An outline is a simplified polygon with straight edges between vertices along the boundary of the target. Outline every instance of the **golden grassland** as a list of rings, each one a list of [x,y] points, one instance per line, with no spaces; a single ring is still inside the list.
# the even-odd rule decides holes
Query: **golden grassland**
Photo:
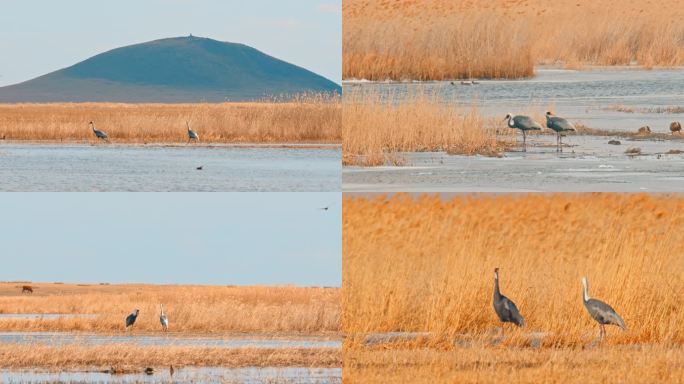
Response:
[[[59,103],[53,104],[0,104],[0,138],[11,140],[65,142],[99,142],[87,123],[93,121],[97,129],[106,131],[112,143],[146,144],[151,143],[167,143],[185,144],[188,140],[186,122],[200,135],[200,143],[341,143],[341,103],[339,98],[311,97],[292,102],[268,103],[176,104]]]
[[[159,321],[159,305],[163,304],[170,323],[169,334],[222,334],[237,333],[329,335],[334,337],[340,330],[340,297],[338,288],[308,288],[288,286],[191,286],[169,285],[83,285],[51,283],[0,283],[0,313],[23,313],[94,314],[94,317],[61,318],[53,320],[17,319],[0,319],[0,331],[56,331],[71,332],[124,333],[124,318],[136,308],[140,310],[139,317],[129,333],[135,334],[162,333]],[[34,288],[34,294],[21,293],[21,287],[28,284]]]
[[[317,349],[309,348],[283,349],[248,348],[237,348],[233,349],[201,347],[158,346],[136,346],[124,344],[100,346],[68,345],[59,346],[0,344],[0,367],[9,368],[77,369],[87,367],[114,367],[117,372],[139,372],[145,367],[192,366],[253,367],[339,367],[341,363],[341,353],[340,349],[326,348]]]
[[[477,154],[494,155],[505,149],[505,144],[497,140],[496,128],[493,122],[484,118],[474,106],[467,109],[455,109],[447,103],[438,101],[437,95],[430,95],[420,90],[402,98],[390,97],[384,99],[374,92],[357,91],[353,89],[345,93],[343,115],[343,165],[366,165],[401,164],[403,160],[396,152],[445,151],[456,154]]]
[[[436,195],[407,196],[402,194],[391,197],[344,196],[343,205],[343,251],[342,326],[345,335],[344,369],[347,377],[381,377],[382,372],[408,379],[414,372],[465,382],[491,382],[499,375],[517,381],[529,381],[594,382],[617,381],[609,378],[612,373],[641,371],[635,381],[650,382],[681,376],[684,359],[684,257],[684,195],[632,194],[533,194],[440,196]],[[582,306],[581,276],[588,276],[590,295],[610,303],[624,319],[629,329],[624,332],[609,326],[607,340],[597,345],[598,327]],[[528,325],[524,330],[508,328],[505,339],[497,341],[500,324],[492,308],[493,267],[500,267],[501,292],[516,302]],[[427,336],[392,344],[367,346],[368,334],[394,331],[427,332]],[[389,368],[390,362],[401,368]]]
[[[435,0],[428,2],[413,0],[380,1],[376,0],[348,0],[343,5],[343,78],[432,80],[460,78],[516,78],[532,76],[534,64],[561,64],[569,68],[581,68],[586,65],[601,65],[605,66],[637,64],[648,68],[656,66],[670,67],[684,65],[684,8],[679,0],[664,0],[657,4],[641,0],[587,0],[565,1],[541,0],[497,0],[486,2],[467,0]]]

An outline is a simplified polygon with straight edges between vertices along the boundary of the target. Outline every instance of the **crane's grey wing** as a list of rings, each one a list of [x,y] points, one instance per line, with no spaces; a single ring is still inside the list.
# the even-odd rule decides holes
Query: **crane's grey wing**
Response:
[[[624,321],[610,305],[606,303],[596,299],[590,299],[587,303],[588,308],[591,314],[598,322],[606,324],[612,324],[618,326],[623,329],[627,329],[626,328]]]
[[[517,126],[521,127],[525,129],[537,129],[541,130],[542,126],[533,119],[531,117],[522,115],[518,115],[513,118],[513,119]]]
[[[575,131],[574,125],[569,122],[565,119],[560,117],[549,117],[547,121],[547,127],[559,131]]]
[[[520,313],[515,303],[506,297],[504,297],[504,307],[508,310],[509,314],[509,320],[519,326],[524,327],[525,325],[524,319]]]
[[[131,314],[127,316],[126,321],[126,326],[128,326],[132,325],[135,319],[135,316],[132,314]]]

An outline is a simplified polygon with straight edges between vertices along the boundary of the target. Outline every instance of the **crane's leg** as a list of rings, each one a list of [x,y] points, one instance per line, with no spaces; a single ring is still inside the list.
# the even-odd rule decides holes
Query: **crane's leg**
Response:
[[[559,133],[558,135],[559,137],[559,151],[562,152],[563,152],[562,143],[562,134]]]
[[[523,135],[523,152],[526,152],[526,131],[524,130],[522,131]]]

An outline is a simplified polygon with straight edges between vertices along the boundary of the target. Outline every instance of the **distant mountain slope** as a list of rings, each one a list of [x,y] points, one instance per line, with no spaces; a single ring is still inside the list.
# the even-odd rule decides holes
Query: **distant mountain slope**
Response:
[[[95,101],[128,102],[185,102],[237,100],[252,100],[267,97],[306,92],[332,92],[341,93],[341,86],[312,72],[270,56],[246,45],[190,36],[164,39],[118,48],[98,55],[74,65],[22,83],[0,88],[0,102],[72,102]]]

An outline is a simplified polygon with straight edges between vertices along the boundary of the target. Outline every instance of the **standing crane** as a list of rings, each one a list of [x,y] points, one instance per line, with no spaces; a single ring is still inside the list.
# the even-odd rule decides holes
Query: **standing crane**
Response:
[[[194,131],[190,128],[189,123],[190,122],[186,121],[187,130],[188,138],[188,143],[192,140],[200,141],[199,140],[199,135]]]
[[[135,309],[132,313],[127,316],[125,320],[125,324],[126,330],[131,326],[133,326],[137,318],[139,313],[139,309]]]
[[[108,142],[109,142],[108,135],[104,131],[96,129],[94,124],[91,120],[89,123],[89,124],[97,138],[102,139]]]
[[[166,315],[164,314],[163,310],[163,306],[164,305],[160,304],[160,321],[162,328],[164,331],[168,331],[168,319]]]
[[[526,132],[532,130],[541,130],[542,126],[537,122],[529,116],[519,115],[513,115],[509,113],[506,116],[504,120],[507,120],[507,124],[509,128],[513,128],[521,130],[523,135],[523,152],[526,152]]]
[[[558,151],[562,152],[562,136],[563,132],[576,131],[574,125],[569,122],[565,119],[554,115],[552,112],[548,111],[546,114],[546,124],[547,128],[554,130],[556,134],[557,138],[557,153]]]
[[[508,322],[513,323],[520,327],[525,327],[524,319],[521,315],[515,303],[500,293],[499,286],[499,278],[498,273],[499,269],[498,267],[494,269],[494,283],[493,306],[496,313],[502,323],[502,336],[504,333],[504,325]]]
[[[600,331],[599,340],[603,340],[606,334],[605,327],[606,324],[610,324],[618,326],[623,330],[627,330],[623,320],[611,306],[599,300],[590,298],[588,292],[588,281],[586,277],[582,277],[583,289],[583,302],[585,307],[593,319],[599,323],[600,327]]]

